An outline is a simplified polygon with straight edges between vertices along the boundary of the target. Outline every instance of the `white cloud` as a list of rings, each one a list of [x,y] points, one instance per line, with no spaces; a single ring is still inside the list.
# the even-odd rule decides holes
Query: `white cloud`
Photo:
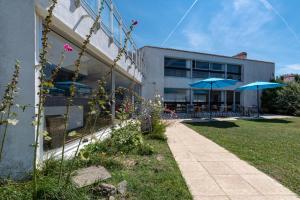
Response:
[[[273,6],[268,2],[270,1],[264,0],[260,0],[260,2],[264,5],[266,9],[271,10],[269,11],[273,10]]]
[[[192,30],[184,30],[183,33],[185,36],[187,40],[188,45],[194,49],[197,50],[201,49],[202,50],[211,50],[211,46],[212,42],[209,35],[208,35],[204,33],[199,32]]]
[[[273,12],[266,12],[265,8],[261,6],[261,2],[258,0],[224,0],[220,2],[222,8],[211,18],[207,18],[203,21],[201,15],[194,13],[184,28],[182,32],[187,42],[187,48],[195,50],[209,50],[215,53],[222,53],[222,49],[233,53],[237,53],[237,51],[246,51],[249,49],[253,49],[253,41],[264,40],[269,39],[265,31],[264,26],[273,20],[274,14]],[[257,43],[257,47],[263,44]]]
[[[251,4],[250,0],[234,0],[233,3],[235,10],[239,10],[245,8],[245,7],[249,6],[250,2]]]
[[[294,64],[288,65],[284,67],[282,67],[278,70],[279,74],[287,74],[296,73],[300,73],[300,63],[296,64]]]
[[[273,14],[270,12],[265,12],[265,10],[261,8],[259,1],[250,0],[234,0],[232,4],[228,4],[227,1],[223,5],[223,10],[217,15],[213,18],[210,24],[210,30],[213,36],[222,43],[227,46],[232,45],[236,46],[237,44],[241,46],[247,46],[251,40],[263,33],[263,27],[273,19]],[[253,45],[253,43],[250,44]]]

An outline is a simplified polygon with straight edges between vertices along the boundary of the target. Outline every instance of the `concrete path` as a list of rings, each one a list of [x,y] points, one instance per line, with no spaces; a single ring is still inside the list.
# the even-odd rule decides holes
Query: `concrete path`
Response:
[[[168,144],[178,164],[184,178],[195,200],[294,200],[298,199],[296,195],[273,179],[263,173],[218,145],[178,122],[174,122],[167,129]]]

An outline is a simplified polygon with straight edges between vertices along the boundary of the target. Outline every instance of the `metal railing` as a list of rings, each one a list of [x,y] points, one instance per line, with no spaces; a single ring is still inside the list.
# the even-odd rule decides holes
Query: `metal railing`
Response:
[[[83,7],[94,20],[101,5],[101,1],[104,1],[104,8],[100,20],[101,28],[108,37],[113,41],[115,45],[121,48],[123,45],[124,40],[128,31],[128,27],[125,24],[115,5],[113,4],[112,0],[80,0],[81,4]],[[132,37],[130,37],[128,43],[126,51],[126,59],[130,59],[132,65],[134,65],[139,72],[142,72],[141,66],[142,68],[142,57]]]

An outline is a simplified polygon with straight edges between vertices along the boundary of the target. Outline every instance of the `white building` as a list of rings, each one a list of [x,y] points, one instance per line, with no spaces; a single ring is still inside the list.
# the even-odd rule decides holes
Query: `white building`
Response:
[[[218,110],[222,109],[234,110],[240,107],[251,107],[257,104],[256,93],[251,91],[245,91],[241,93],[233,91],[239,86],[256,81],[269,81],[274,78],[275,64],[270,62],[247,59],[247,53],[243,52],[233,57],[173,49],[146,46],[141,49],[143,57],[144,72],[145,76],[143,80],[142,89],[142,96],[150,100],[155,94],[159,94],[164,97],[164,104],[166,108],[180,112],[187,112],[190,106],[194,109],[200,111],[208,111],[209,91],[204,89],[191,89],[190,84],[203,79],[211,77],[220,78],[228,78],[238,80],[238,83],[232,87],[222,89],[214,90],[211,96],[212,110]]]
[[[31,170],[32,166],[34,140],[36,132],[32,122],[37,111],[34,107],[38,102],[37,94],[38,88],[38,72],[35,68],[39,60],[39,53],[41,46],[41,40],[42,24],[51,1],[45,0],[8,0],[0,2],[0,79],[0,96],[2,96],[6,85],[9,81],[14,69],[15,58],[21,61],[20,84],[20,90],[15,102],[22,105],[32,105],[23,112],[17,109],[19,123],[15,126],[9,128],[7,137],[5,142],[3,158],[0,164],[0,176],[21,177]],[[142,78],[141,60],[136,47],[132,38],[130,39],[126,55],[118,62],[118,66],[114,70],[110,69],[114,59],[118,53],[119,48],[123,45],[124,37],[127,30],[125,23],[111,0],[105,0],[102,18],[97,31],[92,37],[87,52],[83,57],[78,82],[78,91],[71,108],[69,124],[69,129],[79,129],[85,126],[86,118],[88,97],[92,88],[95,88],[96,81],[107,75],[107,91],[120,86],[127,87],[134,85],[137,92],[139,92]],[[44,128],[50,131],[54,129],[61,132],[62,118],[66,110],[66,97],[68,93],[71,79],[74,69],[74,62],[84,39],[93,23],[100,5],[99,0],[59,0],[54,12],[53,22],[49,36],[48,63],[46,71],[47,76],[58,63],[65,43],[70,44],[73,48],[73,52],[67,53],[61,71],[56,79],[55,88],[46,99],[45,111]],[[59,148],[61,144],[61,136],[54,135],[53,145],[46,144],[41,137],[39,145],[39,159],[42,160],[45,153],[54,148]],[[111,108],[113,112],[118,105],[112,104]],[[0,130],[0,140],[3,135],[3,130]],[[104,118],[100,123],[106,123]]]

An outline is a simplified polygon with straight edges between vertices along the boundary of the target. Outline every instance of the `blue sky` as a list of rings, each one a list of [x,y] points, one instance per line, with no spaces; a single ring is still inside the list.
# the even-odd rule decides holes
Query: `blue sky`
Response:
[[[248,52],[248,58],[272,61],[276,63],[276,74],[293,73],[300,73],[300,12],[298,12],[300,5],[300,0],[199,0],[178,27],[174,33],[163,46],[168,47],[210,53],[226,55],[231,56],[242,51]],[[114,0],[123,18],[128,22],[132,19],[137,19],[139,24],[134,34],[135,41],[139,47],[146,45],[160,46],[194,2],[196,0]]]

